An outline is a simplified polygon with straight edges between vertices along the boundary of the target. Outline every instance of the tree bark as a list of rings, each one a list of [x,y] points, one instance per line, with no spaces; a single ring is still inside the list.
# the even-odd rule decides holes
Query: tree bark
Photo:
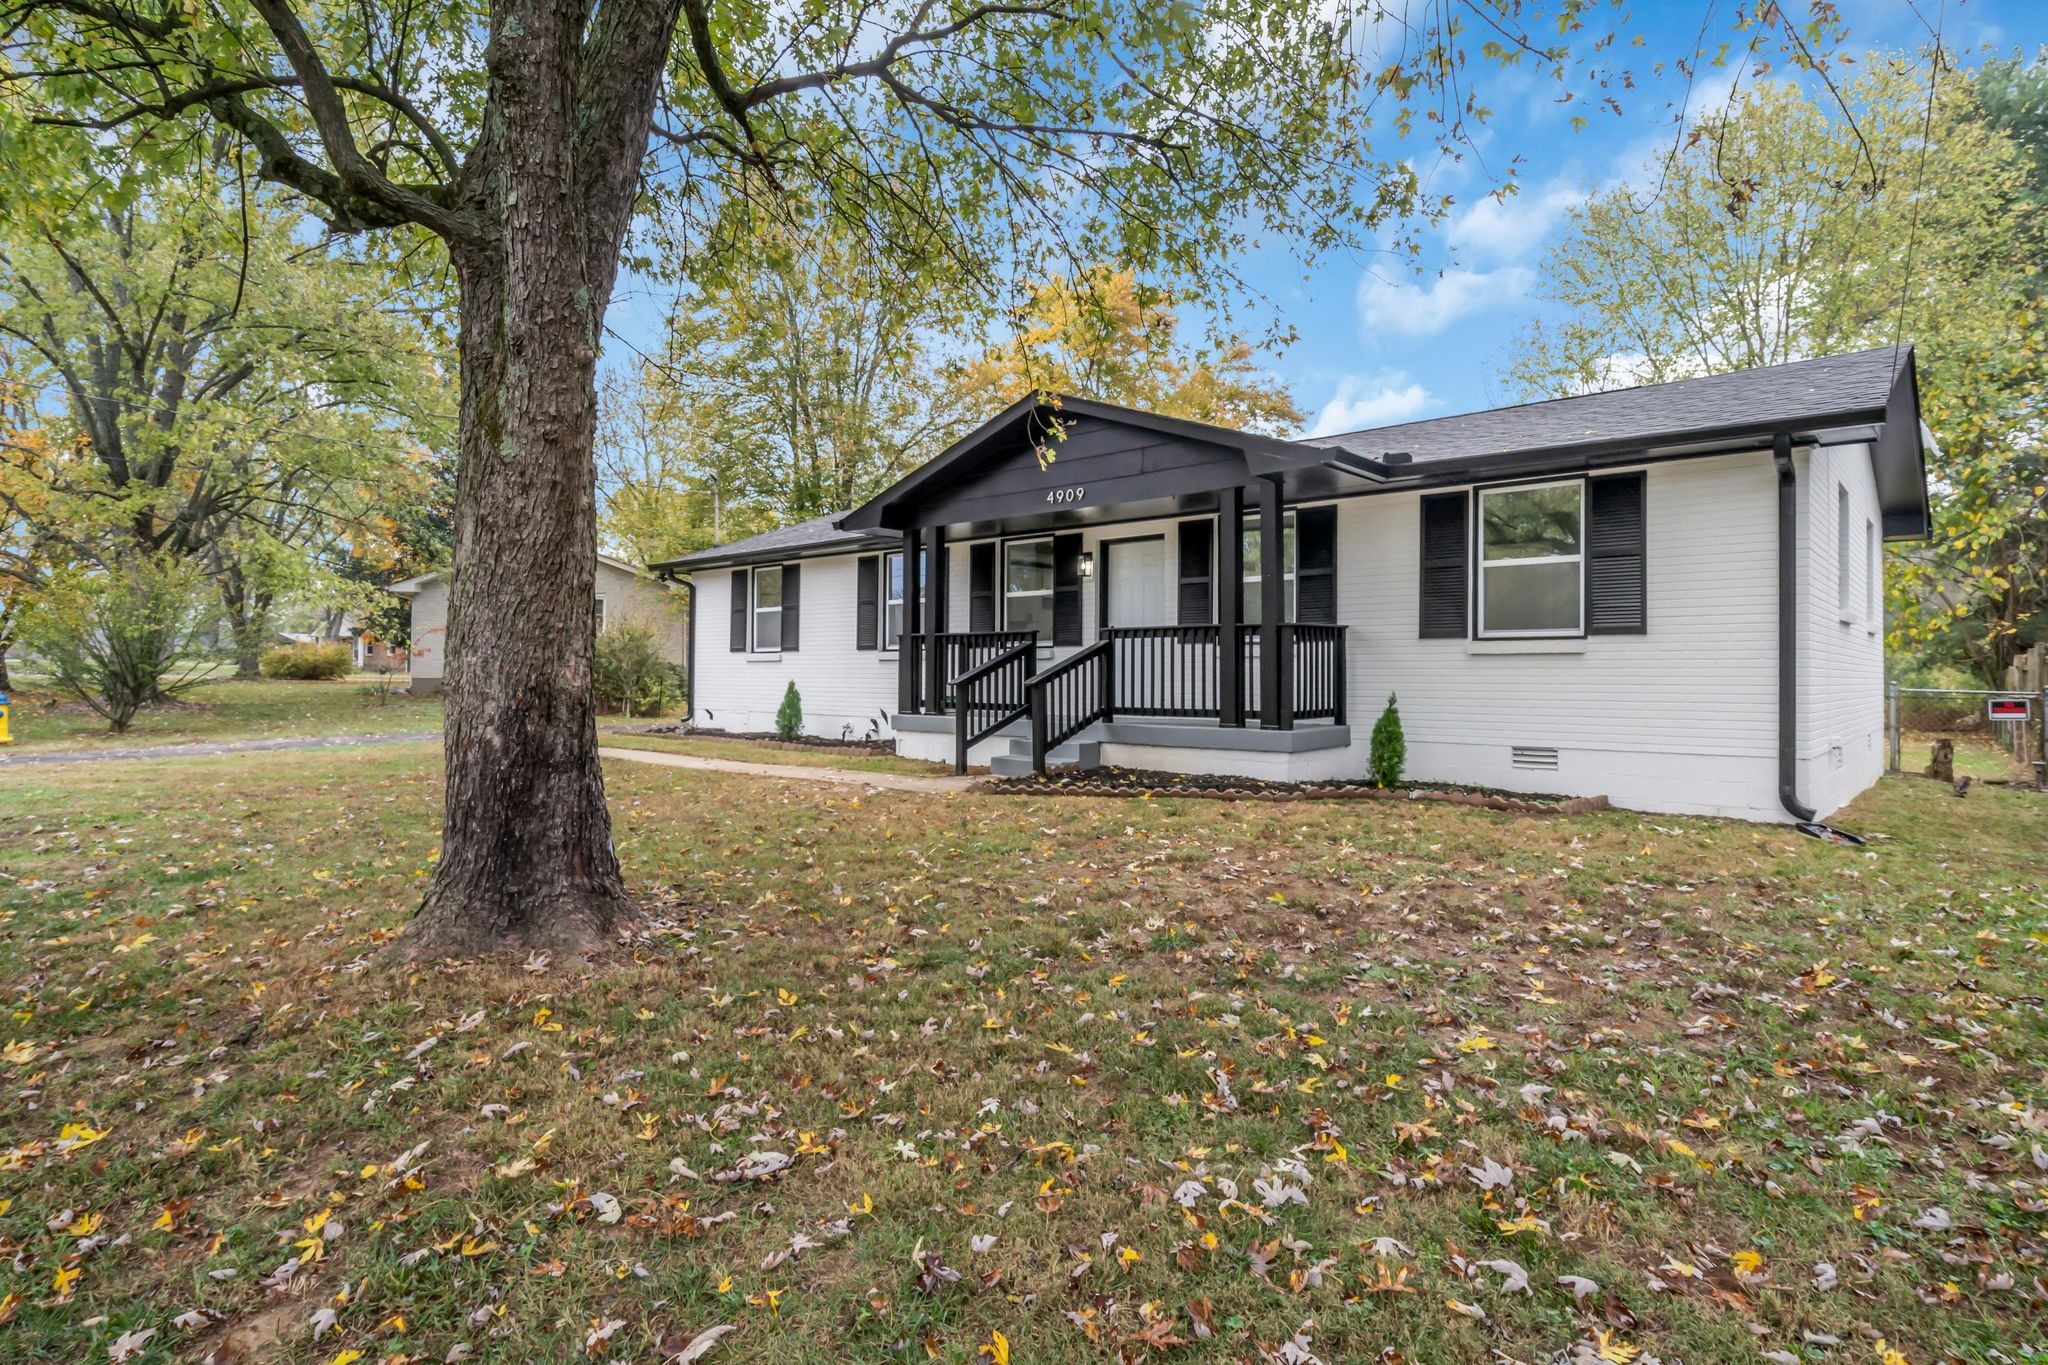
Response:
[[[460,455],[447,637],[443,854],[433,883],[399,952],[413,958],[509,949],[588,950],[610,942],[631,910],[615,853],[598,754],[592,668],[595,634],[595,374],[600,332],[644,155],[658,74],[676,15],[657,1],[583,41],[584,5],[563,0],[529,0],[496,10],[489,60],[492,83],[485,137],[465,174],[481,231],[449,244],[461,290]]]
[[[219,583],[224,613],[227,617],[236,659],[236,678],[254,679],[260,677],[260,657],[267,632],[268,614],[268,595],[250,594],[238,566],[230,565],[220,571]]]

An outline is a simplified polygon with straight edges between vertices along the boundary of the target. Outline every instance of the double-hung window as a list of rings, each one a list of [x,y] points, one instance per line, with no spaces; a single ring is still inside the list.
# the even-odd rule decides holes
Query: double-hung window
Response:
[[[783,572],[780,566],[759,567],[752,573],[753,595],[752,611],[753,625],[753,649],[757,651],[780,651],[782,642]]]
[[[1251,525],[1242,532],[1243,580],[1240,620],[1245,625],[1261,625],[1263,612],[1263,568],[1261,528]],[[1297,534],[1294,515],[1290,513],[1284,519],[1282,550],[1284,581],[1285,620],[1294,621],[1296,613]]]
[[[601,634],[605,630],[607,621],[606,599],[601,595],[595,597],[595,623],[597,632]]]
[[[1003,600],[1004,628],[1011,631],[1036,630],[1041,643],[1050,642],[1053,636],[1054,598],[1054,547],[1051,538],[1008,541],[1004,545]]]
[[[895,651],[900,647],[905,618],[905,561],[902,552],[884,554],[882,562],[882,603],[880,648],[884,651]],[[921,574],[920,601],[925,599]],[[921,569],[925,563],[925,558],[920,551],[919,562]]]
[[[1585,522],[1585,483],[1579,479],[1554,483],[1483,490],[1479,491],[1478,634],[1483,637],[1527,637],[1579,635],[1584,625]]]

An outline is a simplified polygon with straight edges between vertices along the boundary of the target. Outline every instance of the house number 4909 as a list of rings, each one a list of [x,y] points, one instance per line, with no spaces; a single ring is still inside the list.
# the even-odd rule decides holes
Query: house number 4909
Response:
[[[1085,492],[1085,486],[1069,486],[1050,490],[1045,498],[1047,502],[1054,505],[1078,503],[1082,500]]]

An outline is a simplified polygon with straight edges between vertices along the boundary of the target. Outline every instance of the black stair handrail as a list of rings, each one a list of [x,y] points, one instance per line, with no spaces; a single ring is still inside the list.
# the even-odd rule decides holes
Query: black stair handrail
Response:
[[[1114,720],[1115,657],[1111,640],[1103,639],[1079,651],[1044,672],[1031,677],[1026,683],[1030,720],[1031,761],[1034,772],[1044,776],[1048,752],[1096,722]]]
[[[953,679],[956,748],[955,771],[963,775],[967,770],[967,758],[971,745],[1029,713],[1028,685],[1036,667],[1035,632],[1027,632],[1029,638],[1006,649],[983,664]]]
[[[929,711],[943,713],[951,709],[957,697],[957,683],[959,678],[1022,644],[1037,642],[1036,630],[988,630],[981,631],[941,632],[938,636],[939,676],[937,680],[939,695],[925,698]],[[921,659],[921,667],[929,662]]]

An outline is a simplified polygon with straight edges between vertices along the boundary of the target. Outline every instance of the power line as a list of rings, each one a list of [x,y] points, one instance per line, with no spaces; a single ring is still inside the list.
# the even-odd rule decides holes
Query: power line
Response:
[[[1924,115],[1919,161],[1916,169],[1914,195],[1909,217],[1909,233],[1900,290],[1900,301],[1895,324],[1892,348],[1892,365],[1896,368],[1898,351],[1902,341],[1904,320],[1912,286],[1913,258],[1917,240],[1917,225],[1920,203],[1924,188],[1925,165],[1930,144],[1932,119],[1943,62],[1942,33],[1945,22],[1945,0],[1940,0],[1930,56],[1929,91]],[[1919,17],[1918,5],[1913,4],[1914,14]]]

